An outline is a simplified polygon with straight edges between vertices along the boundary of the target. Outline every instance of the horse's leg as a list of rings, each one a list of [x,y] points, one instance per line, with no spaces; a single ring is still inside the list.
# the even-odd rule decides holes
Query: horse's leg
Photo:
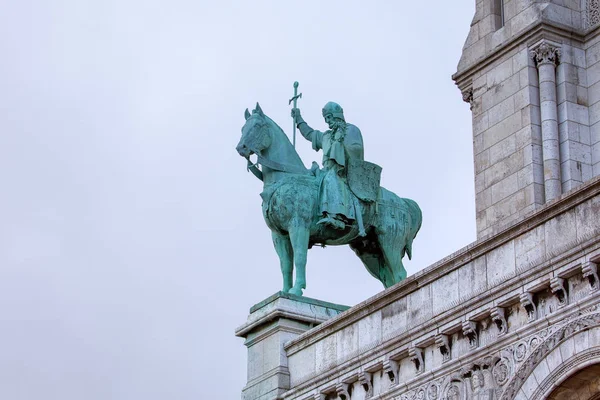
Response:
[[[272,231],[272,238],[275,248],[280,260],[280,264],[283,278],[283,291],[287,292],[291,289],[293,282],[293,252],[289,236],[280,234]]]
[[[391,272],[393,281],[388,284],[384,283],[386,288],[403,280],[406,278],[407,274],[402,262],[403,251],[404,245],[401,238],[396,235],[389,233],[382,233],[378,235],[378,240],[382,251],[386,266],[389,270]]]
[[[390,280],[391,276],[388,277],[385,270],[385,265],[382,254],[371,253],[367,252],[362,252],[351,244],[350,247],[361,260],[364,265],[370,274],[377,279],[381,281],[386,288],[386,281]]]
[[[295,227],[289,230],[290,239],[293,250],[294,258],[294,262],[296,270],[296,277],[294,285],[289,293],[301,296],[302,294],[302,289],[306,289],[306,268],[309,237],[310,233],[308,228],[300,227]]]

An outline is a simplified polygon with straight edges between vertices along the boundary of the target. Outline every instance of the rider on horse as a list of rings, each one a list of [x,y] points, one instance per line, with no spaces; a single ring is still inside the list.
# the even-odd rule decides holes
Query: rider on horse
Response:
[[[319,197],[320,209],[323,218],[317,223],[327,225],[337,229],[345,229],[347,224],[352,225],[357,216],[361,212],[348,184],[349,165],[352,161],[364,161],[364,151],[362,135],[358,127],[345,122],[342,106],[333,102],[329,102],[322,108],[322,114],[329,128],[326,132],[321,132],[310,127],[303,119],[298,108],[292,108],[292,114],[303,137],[312,142],[312,146],[315,151],[323,150],[323,180]]]

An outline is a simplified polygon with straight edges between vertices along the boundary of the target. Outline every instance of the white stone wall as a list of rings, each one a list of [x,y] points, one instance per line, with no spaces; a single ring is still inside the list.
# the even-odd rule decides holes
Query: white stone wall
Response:
[[[571,189],[592,178],[591,141],[590,133],[588,107],[589,102],[588,95],[588,84],[586,66],[586,51],[574,44],[563,43],[560,47],[560,62],[557,67],[557,98],[562,182],[563,192]]]
[[[600,85],[596,85],[600,79],[600,36],[588,25],[589,17],[598,8],[598,4],[585,0],[564,1],[504,0],[504,26],[498,23],[497,0],[477,0],[476,13],[454,78],[463,93],[463,99],[470,102],[473,119],[475,184],[478,238],[493,234],[518,221],[544,204],[600,174],[600,123]],[[531,52],[540,47],[540,43],[548,43],[559,52],[554,66],[539,62],[541,57],[534,58]],[[552,72],[554,93],[548,91],[548,71]],[[540,90],[540,70],[544,67],[543,86]]]
[[[544,203],[543,172],[542,162],[540,104],[537,73],[527,46],[523,45],[509,53],[494,63],[473,75],[473,97],[472,101],[475,181],[477,221],[478,233],[480,237],[490,233],[501,223],[506,224],[516,221],[519,217],[534,210],[538,206]]]
[[[523,368],[525,358],[549,333],[537,333],[544,329],[554,333],[554,326],[592,305],[600,305],[600,283],[597,278],[600,259],[600,181],[595,179],[553,203],[546,206],[508,232],[475,243],[339,316],[304,334],[285,345],[290,373],[290,390],[283,394],[283,399],[346,400],[362,400],[377,396],[381,399],[418,399],[419,391],[430,392],[423,398],[442,399],[455,389],[466,399],[474,398],[473,374],[481,372],[487,390],[493,390],[498,397],[511,388],[519,392],[520,382],[514,383],[516,368]],[[523,356],[518,355],[523,345]]]
[[[590,136],[592,175],[596,176],[600,175],[600,35],[589,42],[585,55],[587,66],[587,76],[588,94],[589,114]]]

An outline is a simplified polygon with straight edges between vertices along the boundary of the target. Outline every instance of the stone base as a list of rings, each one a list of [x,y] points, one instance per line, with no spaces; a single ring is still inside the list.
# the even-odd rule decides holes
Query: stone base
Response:
[[[283,348],[284,344],[317,325],[345,311],[348,307],[282,292],[278,292],[252,307],[246,323],[236,329],[236,336],[245,338],[245,344],[248,349],[248,381],[242,392],[242,400],[268,400],[275,399],[281,394],[290,388],[290,379],[286,352]]]

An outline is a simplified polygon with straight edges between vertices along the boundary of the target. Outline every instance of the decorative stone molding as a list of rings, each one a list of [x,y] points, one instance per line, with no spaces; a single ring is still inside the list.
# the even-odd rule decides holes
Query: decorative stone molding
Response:
[[[586,3],[585,24],[588,29],[600,23],[600,0],[587,0]]]
[[[520,294],[520,302],[523,308],[526,310],[528,318],[528,322],[531,322],[537,319],[537,308],[534,302],[533,298],[533,294],[528,292]]]
[[[490,314],[493,322],[495,322],[499,332],[498,333],[499,336],[507,333],[508,329],[507,323],[505,315],[505,309],[501,307],[495,307],[491,309]]]
[[[589,261],[584,263],[583,263],[582,267],[583,277],[588,279],[590,286],[590,291],[594,291],[599,289],[600,285],[598,274],[597,264],[593,262]]]
[[[568,294],[565,283],[566,283],[565,279],[557,277],[553,277],[550,282],[550,287],[552,292],[557,298],[559,302],[559,307],[562,307],[568,304]]]
[[[540,362],[564,341],[582,331],[600,326],[600,313],[593,307],[594,312],[587,314],[585,310],[583,314],[560,326],[553,326],[540,331],[535,337],[539,339],[534,343],[530,339],[531,348],[527,357],[520,364],[514,373],[510,374],[510,380],[507,384],[500,398],[502,400],[506,400],[513,399],[523,384]]]
[[[578,354],[562,364],[556,371],[550,371],[550,374],[540,383],[531,397],[532,400],[545,399],[549,398],[548,393],[556,388],[556,382],[560,382],[567,375],[571,373],[581,366],[588,364],[597,363],[600,358],[600,350],[596,349],[588,349]]]
[[[384,371],[388,376],[392,385],[396,385],[398,382],[398,378],[399,364],[398,362],[388,358],[383,361],[383,369]]]
[[[418,374],[422,373],[425,369],[424,366],[423,349],[418,347],[411,347],[409,350],[409,356],[412,362],[415,364],[416,372]]]
[[[318,391],[314,394],[314,400],[326,400],[327,396],[325,393],[322,393]]]
[[[559,65],[560,51],[561,50],[545,41],[537,47],[531,50],[531,55],[537,67],[544,64],[548,64]]]
[[[435,343],[441,353],[443,362],[449,361],[451,358],[451,354],[450,339],[448,335],[440,334],[435,337]]]
[[[462,326],[462,331],[464,336],[468,338],[470,350],[471,349],[477,348],[479,343],[477,329],[477,323],[474,321],[463,321]]]
[[[370,398],[373,396],[373,392],[372,375],[371,373],[365,371],[361,371],[358,376],[358,380],[359,382],[362,386],[365,391],[365,398]]]
[[[350,395],[348,391],[348,384],[341,382],[340,382],[336,384],[336,392],[338,396],[339,397],[343,400],[350,400]]]
[[[439,397],[439,391],[440,393],[439,385],[435,382],[431,382],[428,386],[426,390],[428,400],[437,400]]]
[[[474,102],[473,94],[473,90],[474,89],[470,88],[463,91],[462,94],[463,101],[469,103],[470,107],[470,110],[474,109],[473,108],[473,100]]]

